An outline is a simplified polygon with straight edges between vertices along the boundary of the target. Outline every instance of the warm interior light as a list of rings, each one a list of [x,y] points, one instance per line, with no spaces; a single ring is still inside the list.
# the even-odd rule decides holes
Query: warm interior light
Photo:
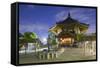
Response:
[[[71,43],[71,38],[60,38],[61,42],[61,44],[65,43],[63,44],[67,43]]]

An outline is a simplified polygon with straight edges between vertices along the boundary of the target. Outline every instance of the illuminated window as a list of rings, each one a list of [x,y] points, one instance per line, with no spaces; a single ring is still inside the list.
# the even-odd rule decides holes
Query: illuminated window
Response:
[[[70,44],[72,40],[72,38],[60,38],[60,40],[61,42],[59,43],[64,44],[68,44],[66,43]]]

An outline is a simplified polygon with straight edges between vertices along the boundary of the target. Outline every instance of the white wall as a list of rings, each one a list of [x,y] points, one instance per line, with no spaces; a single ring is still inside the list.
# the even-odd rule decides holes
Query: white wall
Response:
[[[16,0],[0,0],[0,68],[16,68],[16,67],[10,64],[10,4],[16,1]],[[61,4],[78,5],[85,5],[90,6],[88,5],[93,6],[98,6],[98,12],[100,12],[100,0],[17,0],[18,1],[32,2],[45,3]],[[36,66],[38,65],[34,66],[33,65],[31,66],[22,66],[18,68],[34,68],[32,67],[39,68],[66,68],[64,67],[69,68],[77,68],[75,67],[80,68],[99,68],[100,65],[99,64],[100,61],[96,62],[90,62],[74,63],[58,64],[42,65]],[[98,18],[100,18],[100,13],[98,13]],[[98,49],[99,52],[100,50],[100,46],[98,46],[99,51]],[[100,52],[99,54],[99,60],[100,58]],[[100,23],[98,23],[99,26],[100,26]],[[100,22],[100,20],[98,21]],[[98,27],[99,29],[100,27]],[[99,33],[98,35],[100,35]],[[99,39],[100,41],[100,38]]]

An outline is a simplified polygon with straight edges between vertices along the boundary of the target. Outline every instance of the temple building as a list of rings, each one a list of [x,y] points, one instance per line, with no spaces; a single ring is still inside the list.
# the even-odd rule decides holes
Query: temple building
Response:
[[[77,38],[76,38],[78,34],[84,34],[87,30],[89,26],[89,24],[82,23],[77,20],[73,19],[70,14],[69,12],[68,15],[68,16],[65,20],[57,22],[54,26],[49,29],[49,33],[50,32],[55,35],[55,36],[58,40],[60,46],[69,46],[73,45],[74,42],[77,41]]]

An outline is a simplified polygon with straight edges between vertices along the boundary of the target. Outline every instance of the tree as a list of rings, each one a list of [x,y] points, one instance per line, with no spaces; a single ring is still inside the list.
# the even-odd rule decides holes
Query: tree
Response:
[[[58,45],[57,46],[58,42],[56,37],[53,33],[49,32],[47,43],[48,43],[48,50],[50,51],[51,48],[55,48],[56,47],[57,49]]]
[[[96,33],[92,33],[89,35],[87,35],[83,38],[85,38],[85,40],[91,41],[96,40]]]
[[[24,44],[22,45],[20,46],[22,47],[24,45],[25,48],[25,53],[26,55],[26,51],[28,47],[28,43],[34,43],[32,42],[36,43],[37,35],[35,33],[31,32],[26,32],[22,35],[24,36],[19,38],[21,39],[18,41],[22,44]]]
[[[23,46],[25,41],[23,35],[24,34],[19,33],[19,48],[20,50]]]

